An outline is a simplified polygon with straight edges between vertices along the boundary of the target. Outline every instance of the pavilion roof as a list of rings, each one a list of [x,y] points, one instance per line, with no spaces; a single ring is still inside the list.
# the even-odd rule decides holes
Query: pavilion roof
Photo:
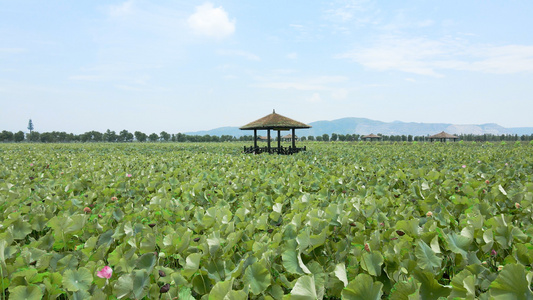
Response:
[[[264,117],[240,127],[241,130],[265,129],[288,130],[294,128],[311,128],[311,126],[294,120],[278,114],[274,111],[272,113]]]
[[[380,136],[376,135],[372,133],[371,134],[363,136],[362,138],[383,138]]]
[[[454,135],[452,135],[443,131],[442,132],[428,137],[429,138],[445,138],[454,139],[458,139],[458,137]]]

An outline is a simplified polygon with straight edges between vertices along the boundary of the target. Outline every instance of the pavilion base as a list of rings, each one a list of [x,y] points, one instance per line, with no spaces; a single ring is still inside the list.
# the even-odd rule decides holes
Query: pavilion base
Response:
[[[266,153],[275,154],[290,155],[301,152],[302,151],[306,151],[306,145],[302,148],[294,147],[281,147],[279,148],[275,147],[271,147],[269,150],[268,147],[256,147],[252,146],[248,147],[244,146],[244,153],[256,153],[254,154]]]

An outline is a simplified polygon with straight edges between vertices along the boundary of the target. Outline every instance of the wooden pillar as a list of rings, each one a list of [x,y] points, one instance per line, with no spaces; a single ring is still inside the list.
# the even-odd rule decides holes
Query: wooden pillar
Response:
[[[292,128],[292,145],[293,149],[296,149],[295,144],[295,128]]]
[[[256,150],[257,146],[257,129],[254,129],[254,151]]]
[[[281,136],[280,132],[282,131],[278,130],[277,139],[278,137],[278,154],[282,153],[281,152]]]
[[[270,129],[267,129],[267,148],[269,153],[270,153],[271,147],[270,139],[271,139],[270,133]]]

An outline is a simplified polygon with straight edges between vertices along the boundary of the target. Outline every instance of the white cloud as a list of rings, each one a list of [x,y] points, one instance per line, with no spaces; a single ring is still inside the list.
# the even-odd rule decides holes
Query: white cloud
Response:
[[[292,53],[290,53],[285,56],[289,59],[292,59],[293,60],[298,58],[298,54],[294,52]]]
[[[337,91],[337,89],[328,85],[346,81],[348,78],[341,76],[322,76],[320,77],[304,79],[293,79],[277,80],[275,81],[271,80],[267,80],[264,82],[256,84],[254,86],[263,88],[280,89],[292,89],[304,91]]]
[[[113,17],[121,17],[129,15],[133,13],[133,2],[134,1],[130,0],[117,5],[113,5],[109,6],[109,15]]]
[[[10,54],[14,54],[26,52],[26,49],[22,48],[0,48],[0,54],[3,53]]]
[[[230,36],[235,32],[235,19],[230,20],[226,11],[221,7],[215,8],[212,3],[207,3],[196,7],[196,12],[189,17],[187,21],[192,30],[197,34],[220,39]]]
[[[239,50],[219,50],[216,52],[220,55],[234,56],[238,56],[243,57],[249,60],[255,61],[259,61],[261,60],[259,56],[256,55],[245,51]]]
[[[311,97],[308,100],[308,102],[315,103],[321,102],[322,100],[319,94],[317,93],[313,93]]]
[[[433,40],[425,38],[406,38],[394,36],[383,36],[374,45],[367,47],[362,47],[337,56],[341,58],[346,58],[360,64],[369,69],[379,71],[397,70],[409,73],[439,77],[443,76],[441,72],[445,70],[454,70],[504,74],[522,72],[533,72],[533,46],[515,45],[500,46],[482,45],[470,45],[464,40],[445,38]]]

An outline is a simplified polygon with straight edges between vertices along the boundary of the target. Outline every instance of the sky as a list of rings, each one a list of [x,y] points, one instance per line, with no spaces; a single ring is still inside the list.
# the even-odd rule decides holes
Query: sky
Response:
[[[358,117],[384,121],[467,124],[496,123],[505,127],[533,127],[533,0],[482,1],[458,0],[436,1],[421,0],[381,1],[363,0],[219,1],[173,0],[145,1],[141,0],[113,1],[0,0],[0,130],[26,131],[31,118],[36,132],[64,131],[78,134],[93,130],[160,132],[191,132],[229,126],[241,126],[273,112],[306,123],[350,117]]]

